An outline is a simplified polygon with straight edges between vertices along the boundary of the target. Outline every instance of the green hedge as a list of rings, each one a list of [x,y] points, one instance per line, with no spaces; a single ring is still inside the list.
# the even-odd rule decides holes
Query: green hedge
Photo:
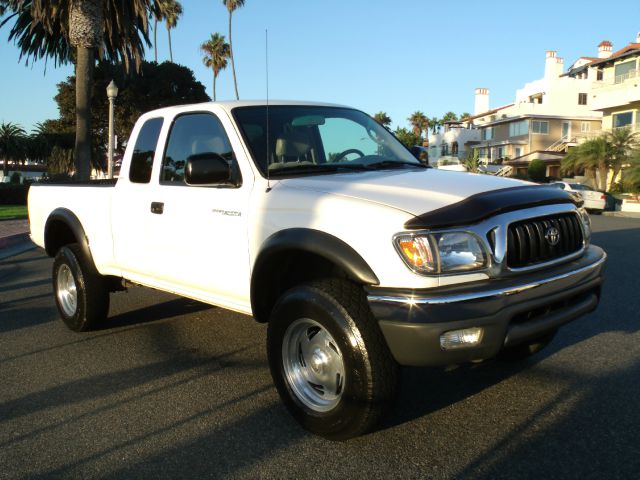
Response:
[[[0,205],[27,205],[27,197],[28,193],[29,185],[10,184],[6,184],[2,183],[0,186]]]

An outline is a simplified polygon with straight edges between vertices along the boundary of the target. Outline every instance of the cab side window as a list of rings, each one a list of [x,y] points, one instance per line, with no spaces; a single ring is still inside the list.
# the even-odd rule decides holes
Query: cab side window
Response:
[[[184,176],[185,167],[189,157],[210,153],[219,154],[229,162],[233,162],[233,154],[229,140],[219,119],[211,113],[198,113],[178,116],[172,125],[163,159],[160,180],[161,184],[180,185],[185,185]]]
[[[154,156],[163,122],[163,118],[153,118],[146,121],[141,128],[138,134],[135,145],[129,170],[129,180],[133,183],[149,183],[151,176]]]

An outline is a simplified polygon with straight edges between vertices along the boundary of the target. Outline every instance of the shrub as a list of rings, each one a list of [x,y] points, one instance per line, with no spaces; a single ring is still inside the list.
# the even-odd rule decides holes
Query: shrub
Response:
[[[0,205],[27,205],[27,198],[29,186],[27,185],[14,184],[8,183],[10,184],[0,184]]]
[[[543,182],[545,179],[546,170],[546,166],[543,161],[538,159],[533,159],[529,165],[528,170],[528,175],[532,181],[537,182]]]

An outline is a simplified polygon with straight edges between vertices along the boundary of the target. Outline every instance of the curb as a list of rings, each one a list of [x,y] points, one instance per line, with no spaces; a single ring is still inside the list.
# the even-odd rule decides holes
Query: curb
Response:
[[[30,237],[28,233],[19,234],[11,235],[6,237],[0,238],[0,249],[7,248],[15,245],[21,243],[30,241]]]
[[[602,212],[602,216],[607,216],[625,218],[631,218],[640,219],[640,213],[638,212],[632,212],[612,211],[606,211]]]

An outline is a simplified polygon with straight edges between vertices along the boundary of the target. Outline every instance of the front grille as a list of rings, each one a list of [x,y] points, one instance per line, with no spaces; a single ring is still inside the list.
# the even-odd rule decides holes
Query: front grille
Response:
[[[546,262],[569,255],[578,251],[583,247],[583,236],[580,221],[575,213],[565,213],[516,222],[509,225],[508,232],[507,255],[507,266],[513,268],[520,268]],[[554,227],[558,233],[557,244],[551,245],[554,235]]]

